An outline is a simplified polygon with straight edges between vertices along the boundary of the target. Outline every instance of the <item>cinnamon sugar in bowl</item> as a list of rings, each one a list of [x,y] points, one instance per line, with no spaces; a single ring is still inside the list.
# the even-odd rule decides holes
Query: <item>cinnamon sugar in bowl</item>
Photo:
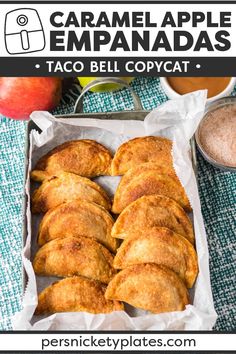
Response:
[[[208,105],[207,110],[199,126],[195,135],[196,141],[199,149],[204,158],[210,163],[216,167],[226,170],[228,170],[236,172],[236,97],[226,97],[213,102],[212,104]]]

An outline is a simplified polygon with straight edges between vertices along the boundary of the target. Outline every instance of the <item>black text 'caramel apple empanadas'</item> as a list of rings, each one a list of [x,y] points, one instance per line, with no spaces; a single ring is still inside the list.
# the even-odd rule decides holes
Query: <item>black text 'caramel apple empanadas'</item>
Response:
[[[45,179],[47,179],[61,172],[69,172],[77,174],[81,176],[90,178],[102,175],[110,175],[110,169],[112,157],[108,149],[99,143],[93,140],[75,140],[73,141],[69,141],[62,144],[50,151],[39,160],[31,174],[31,178],[36,181],[41,182]]]
[[[194,234],[191,222],[188,216],[180,205],[172,199],[161,195],[147,195],[149,196],[144,196],[136,200],[125,208],[118,217],[112,229],[112,236],[117,238],[124,239],[128,236],[130,232],[142,230],[145,228],[156,226],[161,226],[166,227],[183,236],[192,243],[194,243]]]
[[[79,276],[68,278],[66,278],[55,283],[45,289],[39,294],[38,301],[38,305],[35,312],[35,315],[39,315],[62,312],[87,312],[95,314],[102,313],[109,313],[115,311],[121,311],[124,309],[123,304],[118,301],[108,300],[104,297],[106,286],[100,282]]]
[[[117,273],[108,286],[105,295],[106,298],[110,300],[116,300],[125,302],[133,306],[156,314],[165,312],[180,311],[184,310],[187,304],[189,304],[189,296],[187,288],[177,274],[165,267],[154,264],[139,264],[127,268]]]
[[[112,207],[112,212],[116,214],[120,213],[130,204],[139,198],[146,195],[155,195],[153,194],[163,195],[173,199],[181,205],[181,207],[187,211],[191,211],[190,203],[184,189],[177,178],[177,176],[173,176],[165,172],[167,168],[161,167],[151,167],[149,163],[148,169],[145,163],[144,164],[129,170],[122,178],[116,190]]]
[[[39,228],[38,243],[40,246],[54,239],[59,238],[83,236],[95,239],[113,252],[117,251],[118,241],[111,236],[111,230],[114,223],[113,219],[106,209],[97,204],[85,201],[86,200],[75,200],[70,202],[64,203],[48,211],[44,216],[40,224]]]
[[[113,267],[113,257],[109,251],[102,245],[92,239],[84,237],[69,237],[62,239],[56,239],[49,242],[39,249],[34,258],[33,265],[36,274],[40,275],[64,277],[68,277],[77,275],[81,275],[107,284],[112,278],[116,272]]]
[[[39,188],[34,191],[32,198],[32,212],[35,213],[45,212],[50,209],[55,207],[63,203],[74,200],[83,199],[87,201],[93,202],[102,206],[106,209],[110,210],[110,202],[109,198],[106,193],[99,185],[85,177],[82,177],[72,173],[62,172],[56,176],[44,181]]]
[[[160,166],[172,166],[172,157],[171,155],[172,143],[170,140],[163,137],[148,136],[144,137],[140,137],[132,139],[122,144],[118,149],[112,161],[111,170],[113,175],[122,175],[126,173],[129,169],[139,165],[143,163],[150,162],[156,163]]]
[[[192,288],[198,273],[198,265],[196,252],[192,244],[182,236],[175,233],[167,228],[161,227],[154,227],[152,228],[140,229],[140,231],[135,231],[128,236],[119,248],[114,260],[114,268],[119,269],[123,269],[135,264],[148,263],[153,263],[165,266],[173,270],[185,283],[188,288]]]

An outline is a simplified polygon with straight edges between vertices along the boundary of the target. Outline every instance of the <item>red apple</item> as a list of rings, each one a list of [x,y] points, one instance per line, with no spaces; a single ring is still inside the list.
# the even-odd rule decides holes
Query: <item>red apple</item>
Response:
[[[22,120],[27,120],[32,112],[36,110],[51,110],[57,106],[61,98],[62,82],[61,78],[49,77],[0,77],[0,112],[1,114],[10,118]]]

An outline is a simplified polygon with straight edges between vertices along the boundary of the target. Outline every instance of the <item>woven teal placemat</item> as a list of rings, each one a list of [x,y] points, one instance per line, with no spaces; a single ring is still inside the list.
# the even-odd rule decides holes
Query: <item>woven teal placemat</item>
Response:
[[[210,259],[211,280],[215,306],[219,316],[215,329],[220,330],[232,330],[236,328],[236,287],[235,283],[236,265],[236,219],[236,174],[220,171],[212,167],[198,154],[199,171],[198,169],[199,189],[203,213],[208,239]],[[4,330],[11,329],[11,317],[15,312],[20,310],[22,290],[21,277],[22,221],[23,180],[24,170],[24,149],[26,124],[24,122],[14,121],[0,116],[0,329]],[[84,111],[96,112],[132,109],[132,99],[128,90],[123,90],[110,94],[106,93],[100,94],[87,94],[84,105]],[[161,88],[158,78],[138,78],[131,84],[140,97],[145,109],[152,109],[156,107],[167,99]],[[62,103],[55,113],[68,113],[72,111],[74,102],[72,95],[65,97],[66,102]]]

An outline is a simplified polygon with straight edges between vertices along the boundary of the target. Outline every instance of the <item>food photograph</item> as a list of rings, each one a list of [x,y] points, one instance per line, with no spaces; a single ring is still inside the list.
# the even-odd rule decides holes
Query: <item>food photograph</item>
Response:
[[[126,330],[233,331],[236,327],[235,243],[236,235],[236,78],[232,77],[139,77],[0,77],[0,167],[1,171],[0,200],[1,239],[0,244],[0,330],[54,331],[59,330]]]

